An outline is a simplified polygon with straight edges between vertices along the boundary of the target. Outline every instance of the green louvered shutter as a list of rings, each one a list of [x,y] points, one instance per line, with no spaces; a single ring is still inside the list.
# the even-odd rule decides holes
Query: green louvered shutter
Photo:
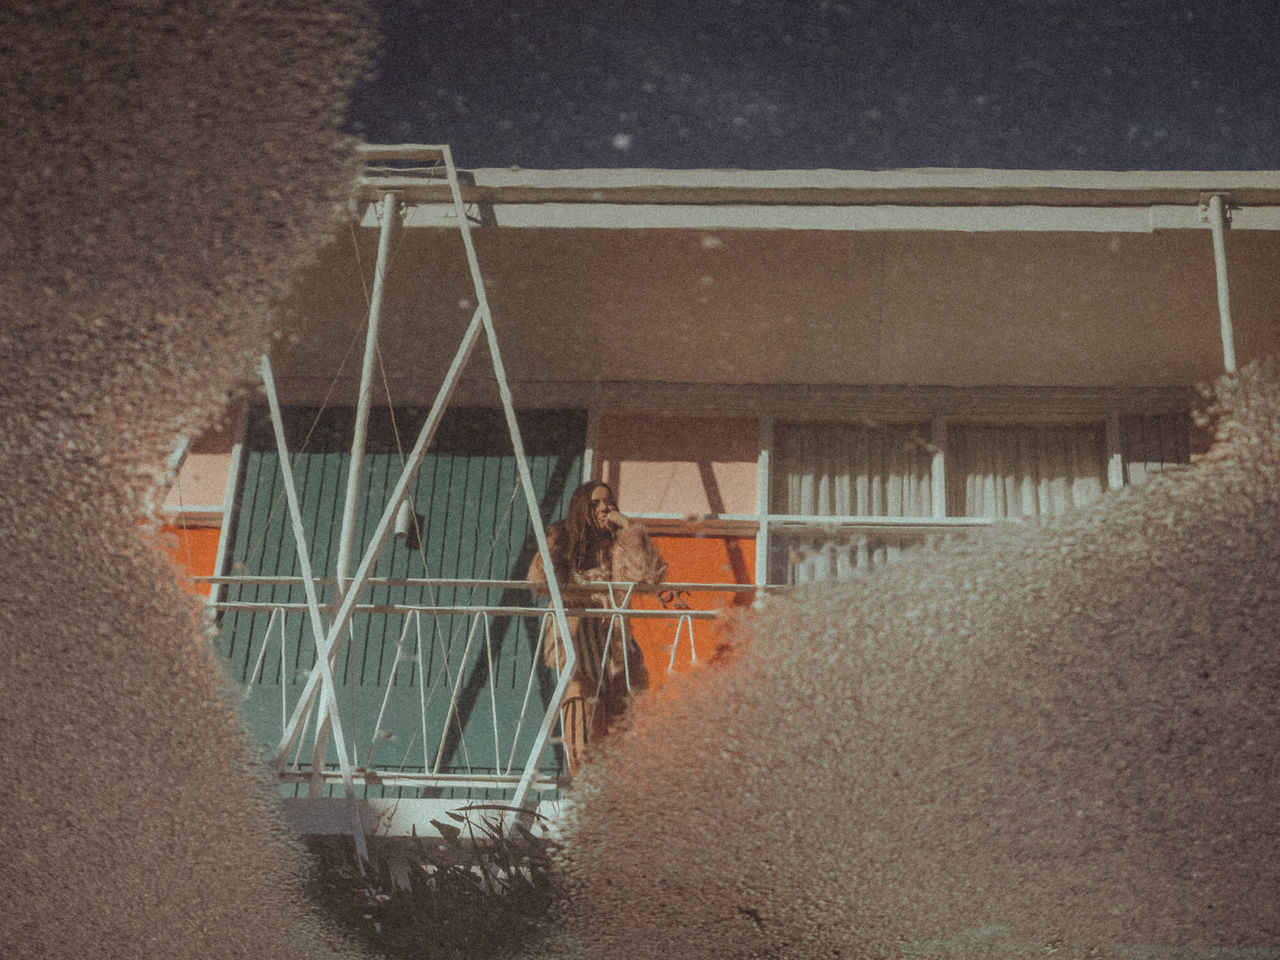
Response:
[[[534,618],[495,618],[487,650],[482,626],[468,656],[463,655],[473,621],[470,616],[398,613],[355,616],[335,669],[346,741],[356,745],[355,764],[383,771],[434,769],[444,772],[505,772],[513,759],[518,773],[542,717],[554,681],[543,668],[537,673],[527,715],[515,736],[533,662],[537,623]],[[502,411],[479,408],[449,409],[413,485],[412,500],[422,538],[390,538],[374,568],[374,577],[522,580],[536,548]],[[232,678],[244,692],[245,721],[266,750],[273,752],[283,729],[282,708],[291,712],[316,658],[307,614],[228,610],[223,614],[218,644]],[[313,570],[318,578],[333,578],[349,464],[354,411],[286,408],[284,419]],[[300,572],[271,424],[265,408],[256,408],[249,420],[228,574],[258,576],[300,576]],[[530,411],[518,416],[544,524],[563,515],[581,472],[587,418],[582,411]],[[350,573],[354,571],[401,471],[401,465],[428,413],[424,408],[371,413]],[[528,592],[490,588],[439,588],[380,586],[365,591],[362,603],[388,604],[528,606]],[[224,600],[305,604],[303,587],[231,585]],[[441,752],[439,742],[455,683],[459,690],[459,708]],[[544,769],[555,773],[557,752],[544,754]],[[302,761],[309,764],[310,748],[304,745]],[[332,589],[321,590],[322,605]]]

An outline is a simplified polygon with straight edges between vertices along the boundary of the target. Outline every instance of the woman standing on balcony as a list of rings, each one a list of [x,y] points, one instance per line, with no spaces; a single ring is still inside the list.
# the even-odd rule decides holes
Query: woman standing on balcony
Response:
[[[567,516],[547,528],[549,550],[566,608],[611,607],[609,590],[584,588],[592,580],[657,584],[665,578],[667,566],[642,524],[621,514],[610,486],[594,481],[579,486],[571,496]],[[562,717],[569,773],[576,773],[587,741],[612,729],[625,712],[631,690],[647,688],[648,676],[641,653],[629,631],[615,625],[613,638],[609,638],[610,617],[568,617],[568,625],[578,660],[563,706]],[[559,671],[567,656],[555,625],[549,625],[543,656],[548,665]],[[532,563],[527,577],[537,588],[545,588],[548,578],[540,555]]]

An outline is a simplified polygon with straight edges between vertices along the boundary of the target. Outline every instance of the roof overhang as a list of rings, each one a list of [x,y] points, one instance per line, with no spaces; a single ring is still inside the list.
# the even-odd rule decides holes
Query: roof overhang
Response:
[[[666,410],[687,402],[780,410],[793,400],[812,411],[822,395],[841,411],[878,402],[880,388],[1108,390],[1185,387],[1218,376],[1224,362],[1215,238],[1229,251],[1234,348],[1242,362],[1280,350],[1280,294],[1274,281],[1280,256],[1280,172],[1091,172],[960,170],[847,171],[457,170],[461,203],[453,205],[441,147],[368,147],[352,213],[371,229],[339,230],[278,310],[287,338],[272,352],[278,378],[296,385],[292,397],[328,395],[336,359],[362,335],[380,244],[375,201],[395,197],[381,312],[381,360],[397,397],[422,401],[441,379],[477,304],[468,258],[474,252],[502,340],[507,372],[524,403],[535,389],[542,404],[573,406],[606,398],[636,405],[658,398]],[[1210,230],[1208,199],[1225,194],[1234,219],[1231,231]],[[472,225],[470,252],[459,237],[459,214]]]
[[[775,171],[618,169],[542,170],[486,168],[458,172],[467,213],[478,225],[521,228],[893,230],[1140,232],[1164,229],[1205,229],[1208,197],[1222,195],[1236,229],[1280,230],[1280,171],[1038,171],[975,169],[918,169],[874,171],[798,170]],[[368,227],[377,223],[370,206],[392,192],[406,205],[406,227],[448,227],[456,224],[448,183],[435,160],[442,148],[405,145],[378,145],[361,148],[366,163],[353,196]]]

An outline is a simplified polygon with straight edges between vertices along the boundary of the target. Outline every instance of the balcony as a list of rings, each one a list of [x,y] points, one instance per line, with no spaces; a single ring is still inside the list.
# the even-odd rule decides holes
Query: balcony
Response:
[[[209,605],[222,620],[220,647],[239,683],[247,725],[272,762],[289,817],[305,833],[351,833],[350,814],[341,799],[349,790],[369,835],[431,834],[431,821],[472,805],[526,808],[531,815],[554,816],[560,791],[567,781],[561,709],[573,662],[556,671],[542,656],[554,612],[533,598],[531,582],[520,580],[369,578],[365,599],[352,605],[348,631],[324,651],[325,638],[311,628],[305,578],[283,576],[222,576],[199,578],[214,590]],[[714,621],[727,601],[754,596],[754,588],[740,584],[672,583],[645,585],[600,582],[589,586],[611,599],[608,607],[564,609],[566,616],[607,618],[609,645],[635,639],[643,648],[654,687],[669,675],[709,660],[717,649]],[[336,580],[313,580],[315,607],[334,609]]]

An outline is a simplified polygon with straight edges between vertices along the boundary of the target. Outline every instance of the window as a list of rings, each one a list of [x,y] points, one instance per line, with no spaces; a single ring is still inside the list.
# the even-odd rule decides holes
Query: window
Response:
[[[770,580],[790,584],[843,578],[872,565],[889,562],[922,539],[923,529],[876,530],[873,523],[848,524],[849,518],[931,519],[933,512],[932,449],[929,424],[903,424],[776,423],[771,513],[787,519],[773,527]],[[824,530],[796,521],[800,517],[830,518],[841,526]]]
[[[948,483],[947,511],[950,516],[1001,518],[1026,518],[1055,516],[1098,499],[1107,487],[1105,424],[1012,425],[956,425],[949,428],[946,452]]]
[[[999,422],[991,419],[936,419],[929,423],[858,422],[781,422],[774,423],[769,521],[769,578],[771,583],[792,584],[847,578],[879,564],[891,562],[916,545],[994,520],[1050,518],[1095,501],[1111,486],[1140,483],[1155,473],[1190,461],[1190,417],[1185,413],[1111,416],[1082,421]]]

